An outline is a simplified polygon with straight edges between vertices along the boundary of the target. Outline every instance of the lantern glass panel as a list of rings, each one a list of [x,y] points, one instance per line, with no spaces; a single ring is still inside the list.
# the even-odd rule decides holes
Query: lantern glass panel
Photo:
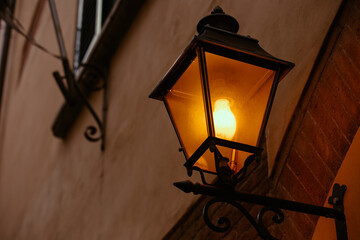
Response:
[[[207,66],[211,105],[213,116],[215,137],[250,145],[256,146],[257,144],[261,128],[269,97],[275,76],[275,71],[232,59],[206,52],[205,54]],[[236,164],[241,167],[244,161],[249,154],[235,150],[239,153],[221,153],[230,159],[235,155],[238,162]]]
[[[175,128],[176,129],[185,153],[188,159],[193,154],[200,145],[204,142],[208,135],[207,127],[205,117],[204,105],[202,93],[202,87],[200,78],[198,58],[196,57],[186,70],[173,86],[167,93],[165,97],[166,104]]]
[[[194,165],[194,167],[198,167],[205,171],[210,172],[215,174],[216,173],[216,169],[214,155],[208,148],[203,155],[198,159]]]

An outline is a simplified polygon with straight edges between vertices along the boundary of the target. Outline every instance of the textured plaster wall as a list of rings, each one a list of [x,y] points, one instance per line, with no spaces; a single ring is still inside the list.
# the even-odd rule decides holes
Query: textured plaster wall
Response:
[[[360,189],[359,187],[360,177],[359,173],[360,169],[360,133],[359,129],[355,136],[351,146],[333,183],[345,184],[347,188],[344,198],[344,204],[346,220],[347,221],[348,237],[350,239],[360,239],[360,231],[358,225],[360,221],[360,207],[358,203],[360,199]],[[334,220],[324,218],[320,218],[318,222],[312,239],[315,240],[329,239],[330,240],[336,240],[336,232]],[[331,207],[329,204],[325,204],[326,207]],[[331,189],[329,196],[331,195],[332,191]]]
[[[19,65],[24,39],[17,34],[13,34],[8,65],[0,126],[0,239],[160,239],[177,221],[196,197],[181,192],[172,186],[172,182],[188,178],[182,165],[185,158],[177,152],[178,142],[162,103],[146,98],[153,88],[166,72],[196,32],[196,23],[217,5],[221,6],[225,12],[237,18],[240,24],[240,33],[258,38],[262,46],[274,56],[295,62],[296,67],[280,85],[270,122],[268,139],[270,160],[274,158],[284,132],[326,32],[338,8],[340,1],[245,1],[225,0],[221,1],[153,0],[146,3],[112,60],[109,75],[109,102],[106,151],[101,153],[99,144],[87,142],[83,136],[83,131],[93,120],[84,109],[65,142],[53,137],[50,128],[63,100],[51,75],[52,71],[62,69],[59,61],[32,47],[22,73]],[[73,55],[76,12],[76,0],[56,1],[69,56]],[[48,6],[45,6],[35,37],[40,43],[54,52],[58,51]],[[17,0],[16,15],[28,30],[36,1]],[[91,97],[91,102],[99,112],[101,105],[101,92]]]

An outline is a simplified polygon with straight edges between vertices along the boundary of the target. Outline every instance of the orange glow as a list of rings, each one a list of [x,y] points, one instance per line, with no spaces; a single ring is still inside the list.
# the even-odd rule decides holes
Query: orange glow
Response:
[[[225,99],[219,99],[215,101],[215,106],[213,114],[214,123],[215,129],[215,133],[216,137],[223,138],[228,140],[232,140],[235,134],[236,130],[236,120],[234,115],[230,108],[229,100]]]

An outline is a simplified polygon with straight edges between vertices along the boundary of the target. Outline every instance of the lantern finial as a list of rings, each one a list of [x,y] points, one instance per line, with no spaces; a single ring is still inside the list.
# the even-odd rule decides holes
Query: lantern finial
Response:
[[[207,25],[227,31],[235,33],[237,33],[238,29],[239,29],[239,25],[236,19],[229,15],[225,14],[221,7],[220,6],[216,6],[211,13],[211,14],[205,17],[200,20],[197,26],[197,30],[199,34],[202,32],[203,28]]]
[[[223,9],[219,6],[216,6],[211,13],[212,14],[220,13],[224,14],[224,13]]]

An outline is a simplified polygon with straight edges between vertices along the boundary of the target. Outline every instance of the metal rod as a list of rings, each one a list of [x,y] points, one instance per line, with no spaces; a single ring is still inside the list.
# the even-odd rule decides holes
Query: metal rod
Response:
[[[67,56],[65,46],[63,39],[60,25],[56,9],[56,4],[55,6],[54,0],[49,0],[49,3],[52,16],[55,30],[56,32],[57,39],[59,46],[61,55],[63,58],[67,58]]]
[[[1,110],[2,102],[2,98],[5,79],[6,68],[7,64],[7,60],[11,36],[11,27],[8,23],[5,26],[5,31],[3,35],[1,36],[2,40],[2,44],[0,50],[0,113],[2,112]],[[13,0],[9,2],[9,8],[11,12],[13,12],[15,7],[15,4],[16,0]]]
[[[69,94],[68,90],[65,85],[64,86],[63,80],[58,71],[54,71],[56,72],[53,72],[53,75],[55,79],[57,84],[61,91],[64,97],[67,102],[70,102]]]
[[[211,102],[210,96],[210,92],[208,78],[206,62],[205,54],[203,48],[199,46],[196,50],[198,56],[199,62],[199,69],[204,97],[203,101],[204,101],[206,120],[207,118],[207,123],[208,135],[214,137],[215,137],[215,130],[213,120]]]
[[[107,72],[105,76],[104,75],[103,84],[104,84],[103,87],[104,90],[103,95],[103,100],[102,117],[102,135],[101,150],[104,151],[105,149],[105,144],[106,138],[105,140],[106,126],[107,120],[108,102],[108,93],[107,76]]]
[[[332,196],[329,197],[328,202],[329,204],[333,205],[334,209],[335,209],[341,212],[344,212],[344,195],[347,189],[346,185],[341,185],[337,183],[335,183],[333,187],[333,189]],[[337,236],[337,239],[342,240],[348,240],[347,228],[346,219],[345,217],[339,219],[335,219],[335,223]]]
[[[281,209],[310,214],[320,216],[337,219],[344,219],[344,213],[336,209],[324,207],[303,203],[263,196],[251,194],[243,193],[237,191],[233,191],[224,189],[220,189],[215,187],[203,185],[198,183],[193,183],[190,181],[175,182],[174,185],[182,190],[187,193],[192,192],[195,194],[200,194],[228,199],[236,200],[237,201],[251,203],[265,206],[269,206]]]
[[[55,30],[59,47],[61,55],[61,58],[64,70],[64,74],[65,74],[68,87],[68,101],[69,105],[73,105],[74,104],[74,100],[75,78],[73,72],[70,67],[66,52],[66,50],[61,30],[59,19],[57,13],[56,6],[54,2],[54,0],[49,0],[49,2],[51,13],[53,20]]]

